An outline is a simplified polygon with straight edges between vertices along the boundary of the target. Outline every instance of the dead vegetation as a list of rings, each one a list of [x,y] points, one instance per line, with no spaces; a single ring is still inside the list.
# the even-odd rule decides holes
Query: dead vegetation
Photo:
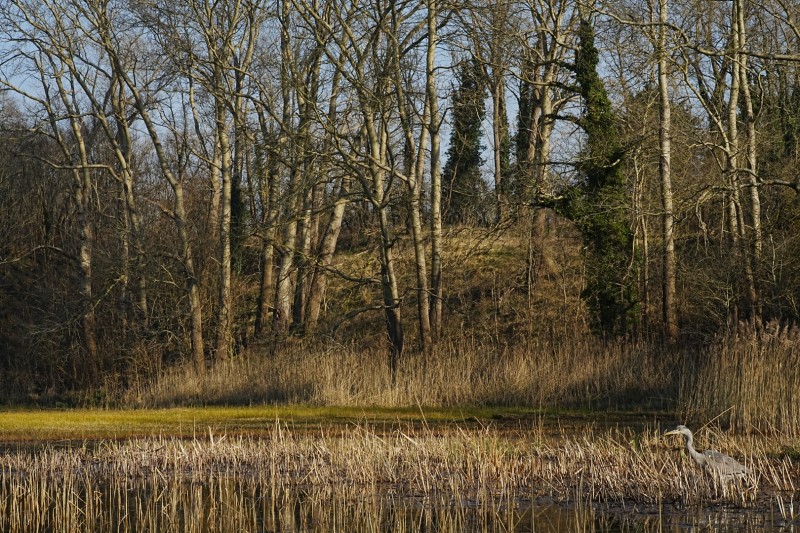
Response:
[[[295,433],[277,421],[269,436],[259,438],[210,434],[186,440],[164,437],[115,442],[107,441],[68,448],[49,446],[39,450],[6,451],[0,458],[0,529],[7,531],[141,530],[148,529],[294,530],[311,527],[383,526],[402,531],[422,520],[439,520],[440,531],[458,530],[473,520],[484,520],[488,530],[508,529],[528,502],[542,498],[555,502],[685,506],[722,504],[749,508],[771,506],[788,515],[795,512],[791,497],[800,479],[800,468],[790,457],[776,455],[769,442],[753,437],[733,437],[717,432],[711,433],[719,446],[746,463],[753,474],[738,487],[718,487],[669,444],[657,428],[639,432],[587,429],[577,433],[555,432],[537,424],[511,431],[488,427],[480,429],[353,425]],[[423,509],[439,513],[438,518],[418,514]]]
[[[191,366],[178,367],[151,383],[130,390],[124,404],[146,406],[285,402],[317,405],[444,406],[496,405],[545,407],[568,406],[603,408],[635,405],[637,409],[676,406],[670,399],[676,387],[674,369],[679,360],[646,344],[602,343],[591,337],[576,338],[569,342],[543,339],[507,346],[482,341],[465,333],[457,340],[442,343],[431,357],[410,353],[402,360],[396,381],[392,384],[383,351],[366,349],[358,344],[332,346],[307,342],[288,343],[273,352],[254,352],[213,368],[200,377]]]

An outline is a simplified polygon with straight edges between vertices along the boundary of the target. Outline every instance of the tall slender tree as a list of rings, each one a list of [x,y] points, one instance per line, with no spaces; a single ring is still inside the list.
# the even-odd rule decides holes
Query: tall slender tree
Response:
[[[661,187],[663,247],[662,264],[662,318],[665,336],[668,342],[675,342],[678,335],[678,329],[676,307],[676,269],[674,227],[674,213],[671,166],[672,138],[671,121],[671,107],[668,82],[667,24],[668,20],[668,0],[659,0],[659,22],[657,34],[658,78],[660,119],[659,124],[659,137],[660,147],[659,170]]]

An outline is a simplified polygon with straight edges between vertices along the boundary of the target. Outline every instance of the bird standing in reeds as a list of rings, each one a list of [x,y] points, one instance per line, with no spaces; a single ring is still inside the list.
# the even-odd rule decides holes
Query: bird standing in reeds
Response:
[[[685,438],[685,447],[688,453],[696,463],[699,466],[716,480],[724,484],[731,481],[742,479],[748,474],[747,469],[740,463],[731,457],[714,450],[706,450],[702,452],[698,452],[693,445],[693,434],[685,425],[679,425],[673,430],[669,431],[664,435],[673,435],[682,434]]]

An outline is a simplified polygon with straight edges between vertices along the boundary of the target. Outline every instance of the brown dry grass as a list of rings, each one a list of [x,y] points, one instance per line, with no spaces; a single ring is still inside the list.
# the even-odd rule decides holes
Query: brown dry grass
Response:
[[[332,344],[309,340],[292,340],[271,351],[254,349],[199,376],[191,366],[180,366],[163,373],[157,380],[131,388],[120,402],[125,405],[148,406],[272,403],[347,406],[523,406],[539,408],[642,409],[673,410],[689,425],[714,423],[744,433],[752,432],[800,434],[800,343],[794,330],[780,330],[774,334],[745,334],[696,351],[690,348],[666,349],[654,343],[604,342],[587,335],[557,339],[544,336],[518,339],[515,344],[505,345],[467,333],[440,344],[430,357],[410,353],[402,360],[396,382],[391,382],[384,349],[380,345]]]
[[[659,350],[647,345],[601,343],[588,336],[565,344],[539,340],[508,347],[483,342],[466,336],[455,342],[442,344],[432,356],[410,355],[403,360],[395,383],[391,382],[384,351],[365,350],[356,346],[328,346],[311,342],[294,342],[284,345],[273,354],[254,352],[216,366],[201,377],[190,366],[178,367],[163,375],[152,384],[131,390],[123,403],[147,406],[157,406],[193,403],[198,404],[285,402],[317,405],[408,406],[461,406],[494,405],[543,407],[568,406],[607,408],[633,405],[638,408],[664,407],[675,388],[673,372],[675,360]]]
[[[755,331],[745,328],[735,336],[705,350],[695,362],[691,371],[685,373],[681,387],[682,409],[688,419],[708,421],[712,420],[742,432],[757,431],[771,433],[778,431],[800,436],[800,331],[796,328],[783,328],[770,323],[765,330]]]

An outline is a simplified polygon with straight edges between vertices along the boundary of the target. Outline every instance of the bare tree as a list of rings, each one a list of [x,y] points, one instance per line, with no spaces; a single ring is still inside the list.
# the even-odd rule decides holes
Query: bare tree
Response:
[[[104,21],[107,25],[94,28],[98,35],[98,43],[108,56],[111,67],[129,92],[130,96],[152,145],[160,169],[173,194],[171,210],[164,206],[163,210],[173,221],[178,236],[179,256],[182,265],[185,286],[189,307],[190,336],[192,358],[198,373],[205,373],[205,355],[203,331],[203,317],[199,278],[195,269],[194,253],[188,227],[188,215],[183,182],[173,171],[172,161],[162,140],[162,133],[151,113],[151,102],[154,96],[150,93],[153,79],[148,77],[146,72],[134,70],[133,65],[144,63],[135,56],[136,48],[129,42],[119,41],[121,34],[114,31],[113,18],[107,16]]]
[[[55,140],[61,151],[62,161],[48,161],[48,165],[66,170],[72,177],[71,190],[78,229],[78,251],[76,259],[79,269],[80,319],[84,346],[88,356],[90,378],[100,370],[99,352],[96,327],[93,268],[95,235],[92,219],[93,204],[92,200],[97,166],[91,159],[89,137],[93,136],[93,126],[85,120],[87,113],[81,104],[82,89],[95,90],[91,76],[85,77],[72,60],[78,52],[75,47],[83,36],[70,27],[70,17],[61,6],[48,3],[18,1],[6,4],[0,13],[12,41],[19,43],[20,47],[7,60],[19,63],[32,72],[39,84],[37,91],[18,84],[8,78],[2,79],[2,85],[38,105],[45,113],[49,136]]]
[[[320,13],[320,5],[302,0],[292,0],[293,5],[309,26],[322,28],[331,41],[324,49],[325,56],[333,68],[340,72],[357,105],[359,122],[354,140],[335,136],[336,150],[347,172],[352,174],[361,185],[362,192],[374,211],[378,224],[378,255],[383,304],[379,307],[384,312],[389,342],[389,367],[394,377],[404,349],[404,333],[401,315],[401,299],[398,286],[394,248],[395,238],[390,216],[392,187],[395,179],[405,179],[392,144],[393,125],[397,119],[398,106],[405,104],[397,101],[392,69],[397,68],[396,55],[392,53],[394,40],[402,38],[393,31],[409,21],[392,6],[369,2],[355,2],[346,10],[330,13]],[[404,51],[409,48],[402,41],[397,48]]]
[[[333,204],[329,219],[321,236],[310,285],[306,315],[306,328],[311,331],[315,329],[321,313],[328,280],[328,271],[331,267],[342,225],[346,208],[350,200],[350,189],[352,180],[347,176],[342,176],[332,194]],[[337,70],[333,75],[326,119],[325,137],[323,144],[323,154],[333,152],[334,142],[332,136],[336,133],[338,112],[341,73]],[[328,162],[327,166],[332,167],[332,162]]]
[[[723,172],[723,183],[721,189],[726,204],[722,223],[728,237],[728,249],[742,276],[744,297],[729,310],[729,322],[735,325],[742,318],[754,319],[759,307],[757,291],[753,269],[753,255],[749,246],[750,233],[756,227],[760,228],[760,222],[747,222],[742,192],[748,182],[752,186],[751,178],[747,177],[740,166],[742,153],[739,126],[740,99],[745,92],[744,86],[749,83],[742,67],[746,62],[743,46],[744,33],[739,22],[741,2],[735,1],[729,14],[710,8],[707,16],[720,17],[729,28],[722,51],[709,48],[718,36],[707,33],[693,33],[685,31],[683,37],[695,46],[683,48],[686,68],[683,72],[685,85],[704,108],[715,138],[710,141],[713,155],[722,157],[718,164]],[[751,206],[751,216],[760,211],[757,186],[753,186],[755,201]],[[754,157],[754,153],[747,152],[749,157]]]
[[[438,99],[436,69],[436,57],[438,42],[439,12],[437,0],[427,0],[427,32],[428,36],[426,52],[426,96],[429,108],[430,162],[431,256],[431,280],[429,309],[431,326],[434,337],[439,337],[442,327],[443,292],[442,283],[442,223],[441,202],[442,194],[440,148],[440,118]]]
[[[417,38],[416,31],[428,28],[428,18],[420,18],[414,27],[414,31],[406,31],[401,34],[402,29],[399,24],[406,17],[411,15],[398,12],[396,8],[392,11],[391,44],[393,85],[397,106],[398,117],[405,141],[404,149],[405,155],[404,176],[399,175],[407,187],[409,199],[408,206],[417,284],[417,303],[420,343],[424,351],[430,351],[432,343],[430,315],[429,286],[422,216],[422,197],[423,181],[431,112],[431,105],[427,91],[423,92],[422,112],[420,116],[410,95],[414,88],[406,88],[408,81],[404,79],[405,71],[403,57],[410,42]]]
[[[523,195],[523,202],[532,201],[534,206],[530,215],[530,238],[528,242],[528,264],[526,280],[529,291],[535,283],[538,270],[550,264],[544,244],[546,229],[547,209],[535,205],[544,203],[555,194],[554,186],[549,179],[551,140],[560,112],[575,95],[569,91],[564,91],[566,73],[564,67],[574,45],[577,12],[570,2],[559,0],[529,0],[523,4],[522,20],[531,22],[521,24],[518,36],[523,59],[519,67],[520,91],[520,117],[517,135],[517,188]],[[523,31],[527,24],[532,24],[532,31]]]

